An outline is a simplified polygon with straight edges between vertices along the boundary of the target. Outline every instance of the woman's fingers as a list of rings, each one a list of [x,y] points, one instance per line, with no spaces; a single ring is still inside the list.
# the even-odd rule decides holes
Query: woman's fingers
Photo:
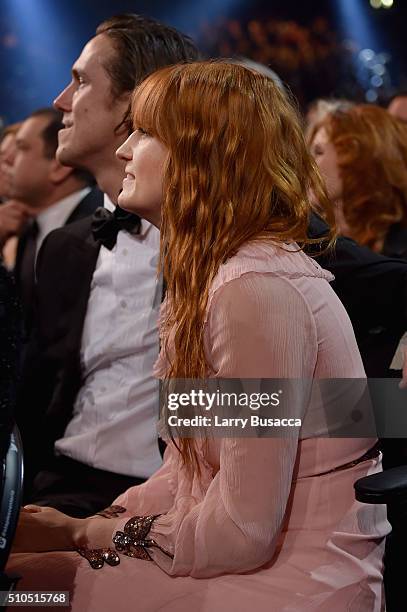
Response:
[[[22,511],[24,512],[35,513],[43,511],[46,508],[32,504],[28,504],[28,505],[22,507],[21,510]]]

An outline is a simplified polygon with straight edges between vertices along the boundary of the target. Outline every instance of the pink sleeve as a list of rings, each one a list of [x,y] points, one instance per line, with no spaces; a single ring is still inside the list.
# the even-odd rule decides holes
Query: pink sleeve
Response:
[[[172,560],[155,549],[150,549],[155,561],[171,575],[189,575],[195,577],[208,577],[226,573],[240,573],[259,567],[272,558],[279,537],[291,487],[292,476],[297,453],[298,437],[294,435],[286,438],[249,438],[223,439],[221,443],[220,468],[200,504],[183,498],[168,514],[157,518],[150,535],[165,549],[174,555]],[[277,377],[312,378],[316,360],[317,348],[314,320],[304,299],[286,279],[269,275],[248,274],[225,285],[216,293],[209,312],[207,335],[207,347],[209,360],[217,377],[273,378]],[[299,409],[302,417],[306,407],[304,400]]]
[[[119,496],[113,503],[125,507],[126,511],[125,516],[157,514],[168,512],[172,505],[174,500],[174,491],[175,487],[174,480],[176,473],[177,451],[170,443],[165,450],[163,464],[146,482],[140,485],[132,487]]]

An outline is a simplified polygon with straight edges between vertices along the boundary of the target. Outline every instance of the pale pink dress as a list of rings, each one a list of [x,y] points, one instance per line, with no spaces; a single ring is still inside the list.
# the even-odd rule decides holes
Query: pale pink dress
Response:
[[[200,445],[202,477],[189,479],[180,465],[178,453],[170,444],[162,468],[143,485],[129,489],[114,502],[127,507],[126,516],[162,513],[149,534],[174,555],[173,560],[151,548],[155,563],[121,556],[121,565],[94,570],[75,552],[12,555],[9,568],[24,575],[19,589],[69,589],[73,611],[208,612],[311,612],[378,612],[383,609],[382,566],[384,539],[389,530],[384,506],[366,506],[354,500],[353,484],[358,478],[381,469],[380,459],[364,460],[351,468],[325,473],[362,456],[375,442],[370,439],[264,439],[242,438],[214,440],[205,456]],[[348,316],[328,283],[333,277],[302,253],[265,242],[245,246],[219,270],[210,292],[205,333],[207,357],[214,376],[228,378],[364,378],[364,371]],[[123,518],[115,528],[122,528],[127,519]]]

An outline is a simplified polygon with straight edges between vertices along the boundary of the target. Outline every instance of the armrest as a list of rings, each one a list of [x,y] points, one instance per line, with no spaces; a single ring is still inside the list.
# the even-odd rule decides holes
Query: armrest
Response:
[[[407,465],[397,467],[375,474],[370,475],[357,480],[354,484],[356,500],[364,503],[373,504],[391,504],[396,501],[407,500]]]

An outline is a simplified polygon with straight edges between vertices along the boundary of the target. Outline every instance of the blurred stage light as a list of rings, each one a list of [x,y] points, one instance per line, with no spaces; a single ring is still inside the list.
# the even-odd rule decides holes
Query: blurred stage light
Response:
[[[377,88],[382,86],[383,84],[383,80],[380,76],[376,75],[375,75],[371,78],[371,82],[372,86]]]
[[[375,52],[371,49],[363,49],[359,54],[359,58],[363,61],[369,63],[367,62],[371,62],[374,58],[375,56]]]
[[[394,0],[370,0],[370,4],[373,8],[377,9],[384,8],[390,8],[394,5]]]
[[[337,22],[345,38],[353,40],[361,49],[373,49],[377,50],[378,37],[372,26],[369,16],[369,10],[365,3],[365,0],[338,0],[333,3],[337,16]]]
[[[369,102],[376,102],[391,86],[387,63],[391,60],[389,54],[380,52],[387,46],[383,33],[372,18],[369,8],[365,0],[338,0],[335,2],[337,15],[337,20],[344,38],[352,40],[360,50],[354,56],[354,63],[358,81],[365,93],[365,99]],[[386,1],[388,9],[393,0],[370,0],[370,5],[375,8],[383,8]]]
[[[378,97],[378,96],[377,92],[374,89],[370,89],[366,91],[365,97],[367,102],[374,103],[377,101]]]

